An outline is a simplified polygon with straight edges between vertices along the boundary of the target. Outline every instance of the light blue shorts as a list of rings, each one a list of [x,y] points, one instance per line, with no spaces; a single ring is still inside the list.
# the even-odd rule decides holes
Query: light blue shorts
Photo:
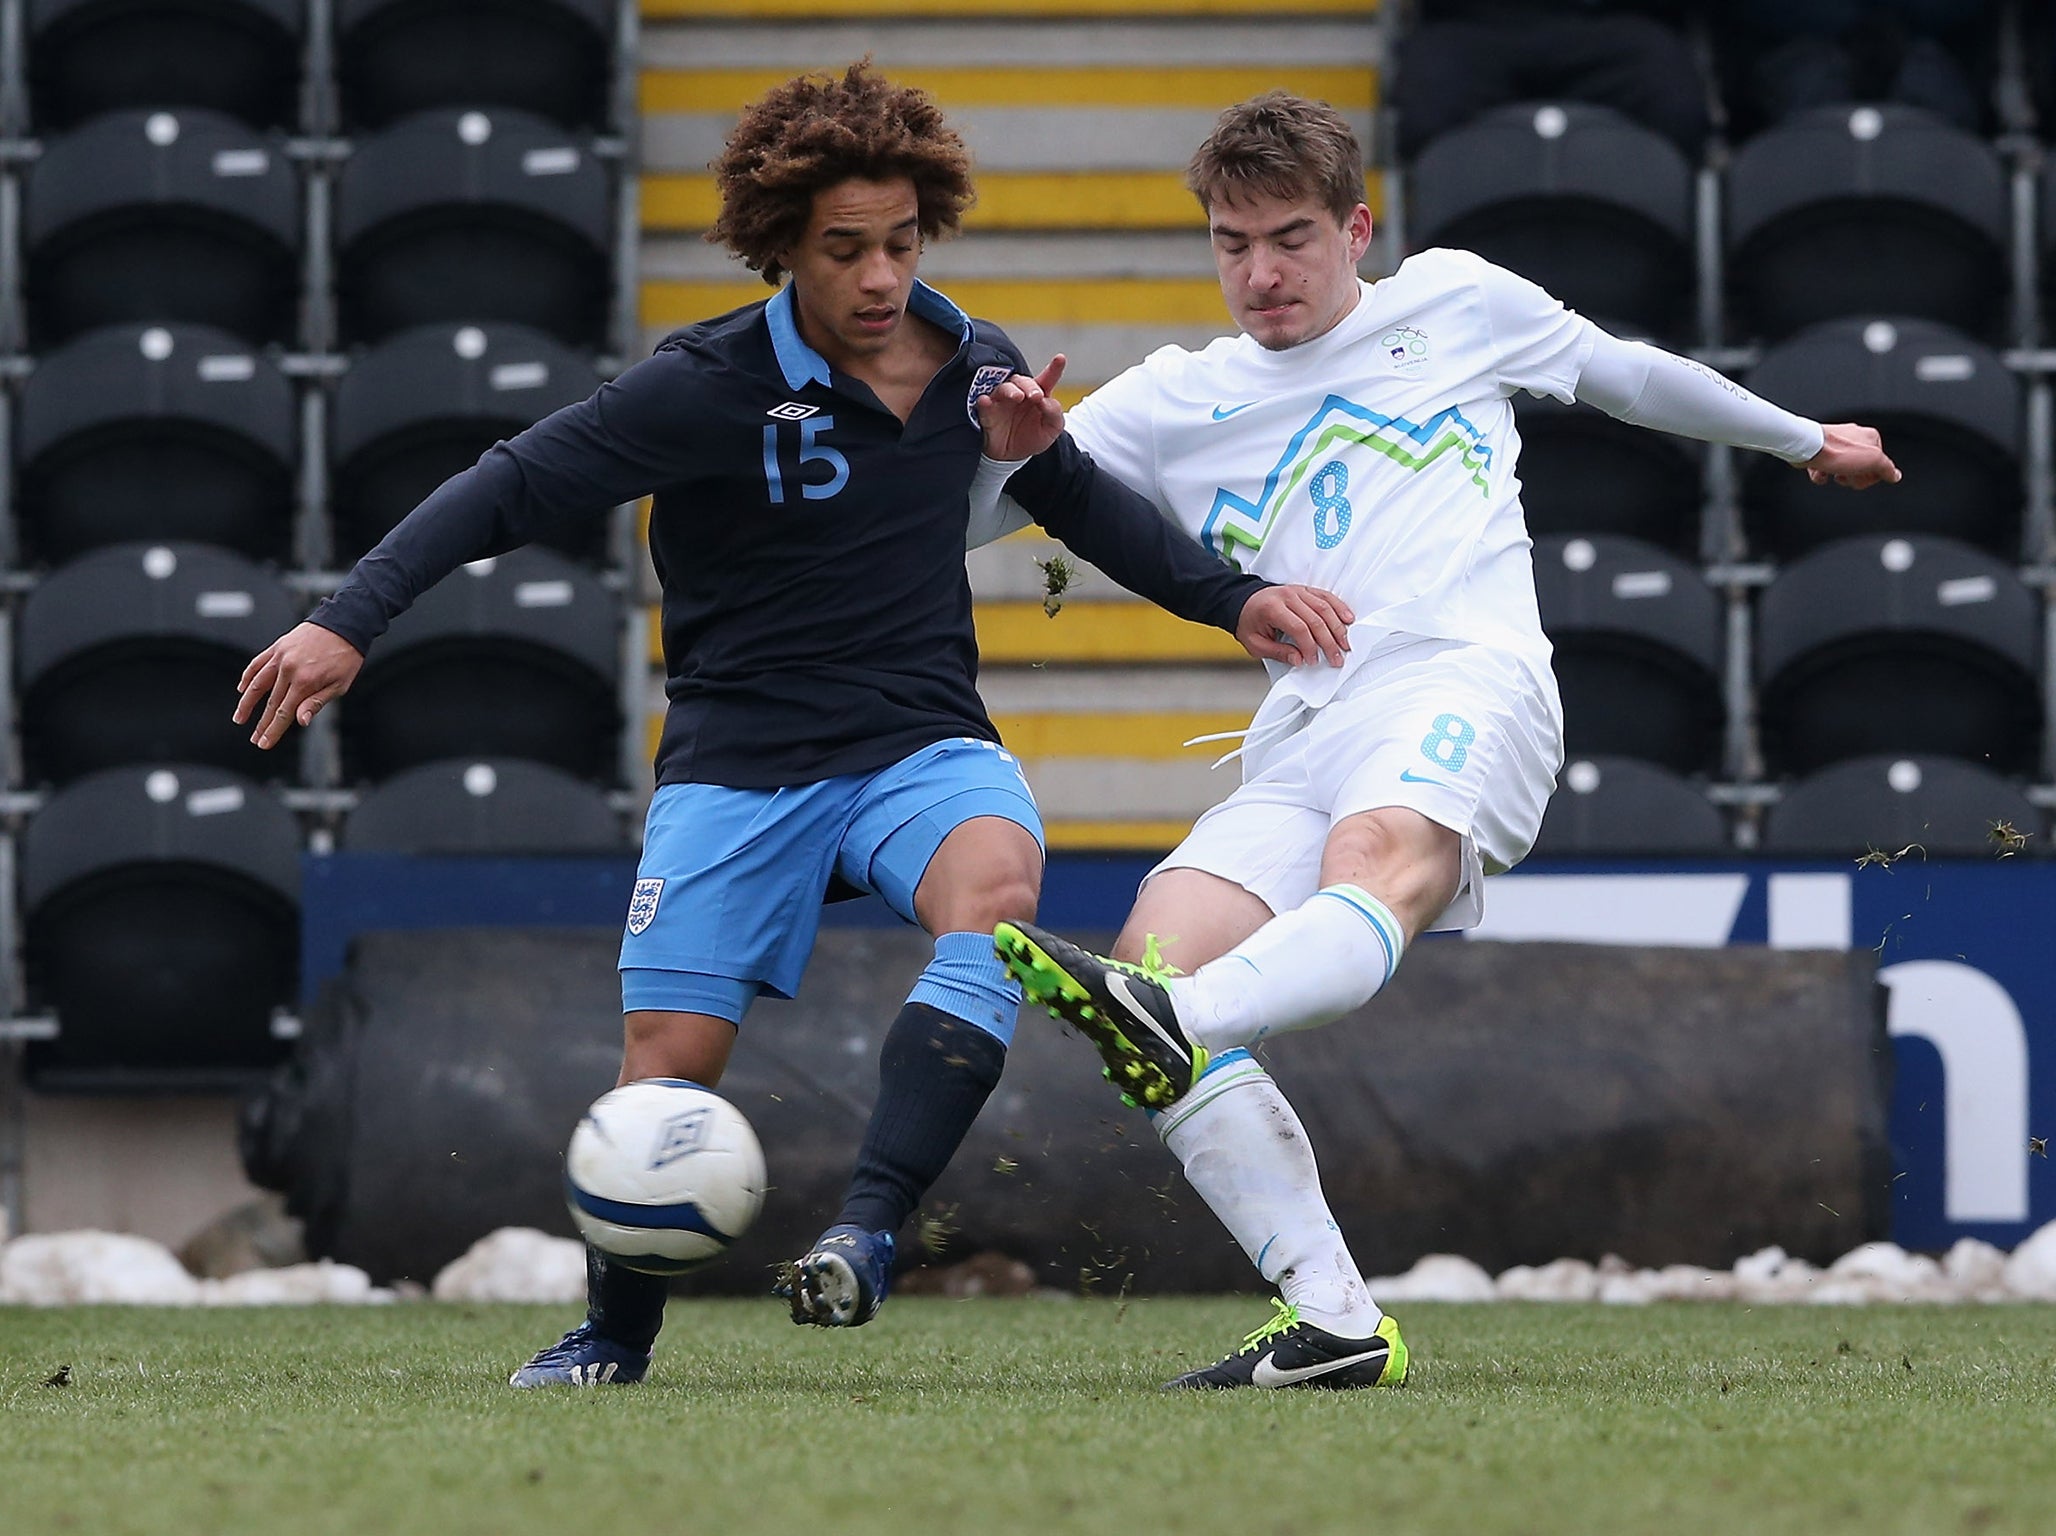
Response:
[[[914,895],[933,855],[952,830],[975,817],[996,816],[1017,823],[1043,843],[1042,822],[1017,758],[993,742],[959,737],[933,745],[881,770],[768,790],[685,783],[659,786],[652,800],[620,958],[624,1012],[651,1009],[709,1013],[738,1022],[759,990],[784,999],[794,995],[814,945],[823,899],[832,877],[880,897],[907,922],[915,922]]]

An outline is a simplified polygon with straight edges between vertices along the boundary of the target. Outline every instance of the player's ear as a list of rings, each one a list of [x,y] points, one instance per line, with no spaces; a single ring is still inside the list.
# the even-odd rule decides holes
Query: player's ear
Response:
[[[1345,225],[1345,231],[1349,238],[1349,246],[1352,262],[1360,261],[1368,250],[1374,230],[1373,218],[1367,204],[1359,203],[1352,211]]]

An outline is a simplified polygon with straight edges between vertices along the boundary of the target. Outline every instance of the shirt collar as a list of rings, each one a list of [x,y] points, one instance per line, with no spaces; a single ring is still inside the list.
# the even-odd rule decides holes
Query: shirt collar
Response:
[[[830,365],[801,336],[796,321],[791,284],[787,283],[767,303],[765,312],[775,355],[788,388],[796,392],[810,382],[831,385]],[[909,311],[957,337],[960,348],[971,336],[970,319],[948,297],[916,278],[909,300]]]

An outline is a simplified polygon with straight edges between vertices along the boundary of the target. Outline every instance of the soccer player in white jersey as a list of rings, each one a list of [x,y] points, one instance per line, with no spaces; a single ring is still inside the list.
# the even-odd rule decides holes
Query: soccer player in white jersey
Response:
[[[1304,1128],[1247,1047],[1268,1037],[1337,1020],[1374,997],[1420,933],[1477,924],[1484,876],[1514,866],[1530,849],[1562,759],[1562,708],[1539,615],[1516,470],[1515,391],[1588,402],[1630,423],[1775,454],[1820,481],[1860,488],[1899,477],[1873,429],[1817,424],[1780,409],[1697,363],[1608,335],[1531,283],[1464,251],[1425,250],[1373,285],[1355,274],[1372,234],[1357,143],[1345,120],[1327,106],[1275,91],[1228,110],[1192,161],[1188,181],[1206,212],[1224,298],[1242,333],[1195,352],[1166,346],[1070,411],[1068,430],[1096,459],[1218,555],[1274,581],[1320,584],[1354,609],[1343,665],[1272,669],[1273,686],[1243,739],[1242,781],[1147,878],[1112,958],[1098,957],[1026,923],[1001,924],[995,944],[1028,993],[1095,1043],[1117,1088],[1145,1108],[1190,1179],[1283,1300],[1238,1353],[1171,1386],[1355,1386],[1404,1382],[1406,1346],[1372,1299],[1327,1207]],[[1010,389],[992,410],[1035,409]]]

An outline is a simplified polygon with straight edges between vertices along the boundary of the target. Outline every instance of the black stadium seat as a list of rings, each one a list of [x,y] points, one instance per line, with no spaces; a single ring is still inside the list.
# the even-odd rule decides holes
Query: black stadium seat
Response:
[[[1757,634],[1762,750],[1773,774],[1807,774],[1836,762],[1878,753],[1948,756],[1978,762],[2004,774],[2035,770],[2043,721],[2037,683],[2041,662],[2041,605],[2007,565],[1975,549],[1946,539],[1893,537],[1847,538],[1786,566],[1762,595]]]
[[[422,596],[379,642],[340,711],[345,773],[353,779],[382,780],[410,767],[457,757],[516,757],[550,764],[579,777],[606,782],[618,777],[620,713],[614,684],[619,672],[618,599],[591,571],[561,556],[532,547],[461,568]]]
[[[351,851],[387,851],[429,855],[619,853],[631,846],[622,822],[601,789],[545,765],[511,758],[442,760],[404,771],[366,793],[345,824],[342,842]]]
[[[1724,715],[1720,682],[1723,628],[1719,601],[1694,568],[1661,550],[1627,538],[1538,539],[1534,556],[1538,601],[1543,625],[1555,649],[1555,668],[1565,707],[1567,752],[1573,757],[1619,755],[1653,762],[1685,774],[1718,768]]]
[[[102,325],[185,321],[213,325],[254,342],[289,342],[296,327],[300,195],[296,175],[275,141],[219,113],[185,110],[116,112],[52,140],[27,170],[24,221],[28,315],[32,340],[40,350]]]
[[[263,777],[290,775],[296,760],[291,752],[261,753],[232,720],[236,683],[248,659],[296,622],[302,608],[272,576],[233,553],[190,544],[135,544],[91,553],[44,578],[21,608],[16,644],[23,758],[29,781],[61,784],[101,769],[148,760],[194,762]]]
[[[1512,401],[1521,442],[1521,497],[1528,527],[1535,536],[1583,534],[1636,538],[1696,561],[1700,551],[1703,450],[1689,439],[1628,425],[1588,405],[1570,404],[1520,393]]]
[[[289,127],[296,119],[306,0],[28,0],[28,54],[32,115],[42,130],[69,128],[102,113],[129,108],[205,108],[225,113],[257,126]]]
[[[1955,330],[1924,320],[1851,319],[1822,323],[1769,351],[1747,381],[1755,391],[1817,421],[1860,421],[1878,429],[1904,480],[1866,491],[1859,505],[1841,488],[1816,486],[1804,475],[1763,454],[1746,457],[1741,490],[1751,552],[1786,559],[1855,533],[1892,532],[1953,537],[2010,559],[2018,556],[2021,544],[2023,411],[2021,386],[1998,355]]]
[[[1983,767],[1946,758],[1881,754],[1855,759],[1822,770],[1788,788],[1769,812],[1762,845],[1766,852],[1799,855],[1860,856],[1872,850],[1892,854],[1917,846],[1921,855],[1991,858],[2006,849],[2008,831],[2028,837],[2020,852],[2037,855],[2044,850],[2040,814],[2015,786]]]
[[[2039,190],[2040,230],[2039,234],[2042,326],[2041,339],[2046,346],[2056,335],[2056,155],[2044,155]],[[2051,44],[2049,74],[2051,97],[2050,113],[2056,114],[2056,43]],[[2052,36],[2056,36],[2056,18],[2048,23]],[[2056,115],[2045,121],[2056,122]]]
[[[1728,181],[1728,270],[1739,336],[1778,340],[1814,323],[1851,316],[1904,315],[1932,319],[1988,340],[2001,340],[2008,290],[2005,254],[2010,215],[2004,168],[1994,148],[1968,133],[1912,107],[1820,107],[1756,137],[1736,151]]]
[[[615,6],[608,0],[337,0],[338,70],[345,114],[352,124],[376,129],[415,112],[446,106],[506,107],[530,112],[567,126],[600,126],[606,115]]]
[[[295,820],[270,791],[214,768],[170,764],[127,767],[92,775],[52,795],[26,826],[20,847],[28,1006],[56,1013],[60,1035],[29,1047],[30,1079],[45,1088],[223,1087],[277,1061],[282,1050],[271,1029],[274,1010],[291,1002],[296,990],[299,837]]]
[[[15,446],[20,477],[16,502],[24,554],[32,561],[60,564],[87,550],[134,540],[196,541],[230,548],[255,558],[284,562],[291,555],[297,415],[292,388],[277,366],[236,337],[208,327],[128,325],[89,333],[43,358],[23,385]]]
[[[364,553],[446,478],[471,465],[496,441],[514,435],[552,411],[588,397],[602,382],[589,363],[544,334],[514,325],[444,325],[406,331],[357,358],[336,391],[331,440],[336,558],[345,565]],[[607,520],[596,517],[580,534],[567,536],[565,552],[593,560],[604,553]]]
[[[1678,855],[1719,856],[1731,850],[1725,823],[1718,809],[1690,782],[1660,767],[1630,758],[1604,756],[1570,760],[1559,777],[1559,784],[1546,809],[1531,855],[1539,857],[1632,857]]]
[[[1510,106],[1437,138],[1424,149],[1412,168],[1412,241],[1416,248],[1445,245],[1469,249],[1538,283],[1573,308],[1587,314],[1609,316],[1660,336],[1679,336],[1688,326],[1694,278],[1691,244],[1693,196],[1691,171],[1680,151],[1667,139],[1606,108],[1568,104]]]
[[[352,342],[375,341],[410,327],[445,322],[511,321],[543,329],[571,346],[604,346],[612,276],[608,255],[612,232],[607,174],[584,138],[531,115],[512,111],[446,110],[424,113],[360,141],[340,178],[337,195],[338,293],[345,333]]]

